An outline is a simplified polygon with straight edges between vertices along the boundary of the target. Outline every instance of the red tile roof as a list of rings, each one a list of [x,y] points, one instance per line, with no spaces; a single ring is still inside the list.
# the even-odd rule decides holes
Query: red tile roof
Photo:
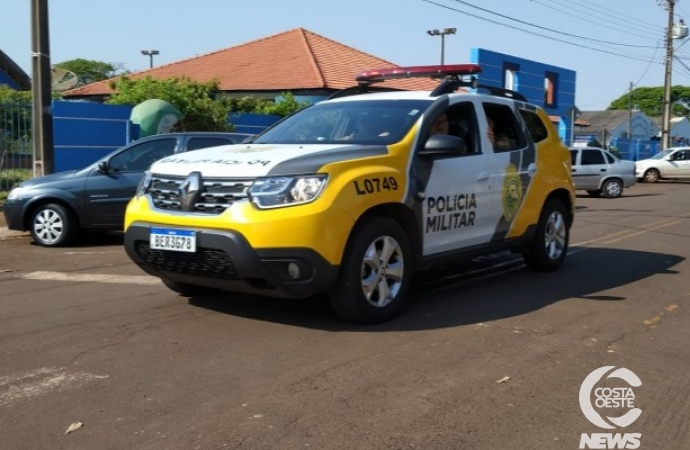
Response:
[[[355,75],[362,70],[398,66],[390,62],[342,44],[302,28],[291,30],[218,51],[128,75],[133,79],[149,76],[160,79],[186,76],[201,83],[217,79],[221,91],[278,91],[318,89],[325,90],[337,90],[355,85]],[[64,97],[108,95],[111,91],[108,85],[112,79],[87,85],[63,92]],[[415,89],[430,90],[439,84],[432,79],[412,79],[392,80],[378,85],[411,90]]]

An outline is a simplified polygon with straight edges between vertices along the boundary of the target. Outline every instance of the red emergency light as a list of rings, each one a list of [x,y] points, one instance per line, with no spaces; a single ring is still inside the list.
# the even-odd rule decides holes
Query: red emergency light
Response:
[[[391,79],[395,79],[419,77],[428,77],[439,78],[447,76],[454,76],[473,75],[481,72],[481,67],[477,64],[458,64],[454,65],[413,66],[366,70],[358,73],[356,76],[356,82],[377,82]]]

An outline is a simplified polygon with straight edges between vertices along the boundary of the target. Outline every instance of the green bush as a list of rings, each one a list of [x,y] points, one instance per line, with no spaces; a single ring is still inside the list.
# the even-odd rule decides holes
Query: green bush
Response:
[[[33,171],[30,169],[5,169],[0,172],[0,199],[4,200],[11,189],[17,184],[21,182],[33,178]]]

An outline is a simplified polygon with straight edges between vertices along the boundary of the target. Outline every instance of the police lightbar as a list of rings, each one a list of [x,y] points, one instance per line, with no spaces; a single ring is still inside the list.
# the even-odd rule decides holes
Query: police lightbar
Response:
[[[400,67],[366,70],[358,73],[356,77],[356,82],[378,82],[391,79],[395,79],[419,77],[435,77],[473,75],[481,72],[481,67],[477,64],[458,64],[456,65],[413,66],[409,67]]]

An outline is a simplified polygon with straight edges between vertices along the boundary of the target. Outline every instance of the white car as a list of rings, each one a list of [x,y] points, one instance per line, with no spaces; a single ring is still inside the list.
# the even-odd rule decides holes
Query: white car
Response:
[[[603,149],[594,147],[570,147],[571,154],[572,176],[576,190],[586,190],[591,197],[598,197],[602,195],[607,198],[616,198],[621,196],[624,189],[636,184],[635,171],[635,162],[626,160],[621,160],[611,153]]]
[[[690,147],[680,147],[676,148],[670,148],[660,152],[648,159],[637,161],[635,174],[638,180],[653,183],[663,179],[671,179],[690,178]]]

